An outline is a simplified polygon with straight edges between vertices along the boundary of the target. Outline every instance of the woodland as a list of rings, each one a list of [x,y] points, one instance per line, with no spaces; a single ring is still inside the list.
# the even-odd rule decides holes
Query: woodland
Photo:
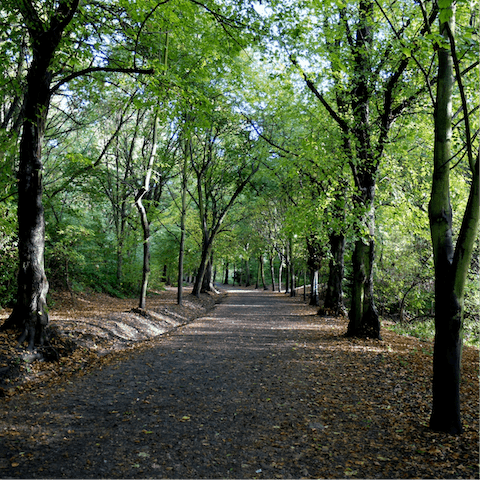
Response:
[[[0,6],[0,157],[0,304],[13,310],[0,329],[19,331],[18,343],[39,351],[49,342],[49,300],[53,292],[99,292],[118,297],[137,296],[139,309],[146,309],[148,291],[177,286],[177,304],[185,301],[183,284],[192,283],[194,297],[215,289],[215,283],[243,284],[298,295],[309,284],[310,305],[319,306],[319,314],[348,316],[347,337],[378,339],[382,336],[382,319],[390,319],[397,330],[434,338],[431,428],[456,435],[462,432],[459,391],[462,343],[478,347],[479,323],[479,118],[478,1],[428,0],[305,0],[244,2],[240,0],[2,0]]]

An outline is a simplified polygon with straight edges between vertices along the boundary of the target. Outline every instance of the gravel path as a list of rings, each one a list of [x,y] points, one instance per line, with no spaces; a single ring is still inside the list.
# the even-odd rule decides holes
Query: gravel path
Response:
[[[140,350],[128,353],[124,358],[72,381],[56,391],[46,390],[17,397],[6,405],[7,410],[0,415],[0,478],[263,478],[340,477],[395,478],[422,475],[405,461],[411,457],[405,444],[394,459],[384,446],[393,427],[387,424],[399,419],[381,420],[372,427],[361,412],[387,414],[382,396],[392,396],[392,385],[379,381],[367,395],[375,404],[356,410],[364,397],[359,398],[352,378],[358,377],[358,390],[372,382],[359,374],[366,364],[352,364],[353,356],[360,358],[354,348],[350,353],[350,366],[333,345],[335,341],[348,342],[340,336],[344,327],[316,316],[314,309],[281,294],[241,290],[232,292],[206,317],[201,318]],[[371,341],[374,354],[361,356],[373,369],[380,362],[388,347],[382,343]],[[322,323],[329,322],[327,334],[322,332]]]

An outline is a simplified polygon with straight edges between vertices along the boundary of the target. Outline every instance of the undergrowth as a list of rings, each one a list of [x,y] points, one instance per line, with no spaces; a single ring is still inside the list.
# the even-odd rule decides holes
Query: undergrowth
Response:
[[[386,325],[386,328],[398,334],[411,336],[428,341],[433,341],[435,334],[434,318],[428,318],[426,319],[401,323],[399,322]],[[472,318],[464,321],[464,332],[463,330],[464,345],[471,346],[479,348],[480,344],[480,328],[478,319]]]

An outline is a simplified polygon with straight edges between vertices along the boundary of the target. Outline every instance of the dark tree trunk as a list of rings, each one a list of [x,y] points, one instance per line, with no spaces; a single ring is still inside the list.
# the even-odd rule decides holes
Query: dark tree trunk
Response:
[[[204,279],[207,269],[208,262],[210,257],[211,243],[208,238],[203,241],[202,248],[202,254],[199,268],[192,291],[192,294],[198,297],[202,291]]]
[[[438,73],[436,102],[434,119],[435,125],[434,166],[431,196],[429,206],[429,218],[434,258],[435,278],[435,334],[432,393],[433,397],[430,428],[452,434],[460,434],[462,430],[460,411],[460,386],[464,289],[474,244],[478,234],[480,208],[479,191],[479,151],[475,161],[469,140],[467,135],[467,150],[472,178],[467,205],[465,209],[459,234],[455,242],[452,229],[452,219],[453,215],[450,198],[449,174],[452,167],[452,108],[454,77],[454,65],[457,65],[457,86],[462,87],[453,47],[455,19],[455,3],[449,7],[451,14],[444,22],[440,21],[440,34],[451,43],[452,50],[442,46],[438,51]],[[463,105],[464,120],[466,127],[469,122],[467,105]]]
[[[214,261],[213,256],[213,252],[212,252],[206,266],[204,277],[203,279],[201,293],[210,292],[215,292],[216,290],[214,286],[214,278],[213,263]]]
[[[246,287],[250,286],[250,272],[249,263],[248,259],[246,260],[245,261],[245,285]]]
[[[430,424],[430,428],[453,434],[460,434],[462,430],[460,410],[460,388],[462,340],[461,332],[462,324],[462,309],[454,292],[453,283],[454,276],[452,271],[450,262],[440,262],[436,264],[435,287],[435,335],[433,369],[433,381],[432,385],[433,403]]]
[[[225,269],[225,271],[224,284],[227,285],[229,284],[229,262],[226,262]]]
[[[201,293],[205,293],[206,292],[211,291],[212,275],[212,265],[210,260],[209,260],[206,267],[202,283]]]
[[[289,254],[290,260],[289,264],[290,290],[290,296],[292,297],[296,296],[296,292],[295,271],[295,267],[293,259],[294,258],[293,251],[293,243],[291,238],[289,241]]]
[[[345,239],[344,235],[340,234],[330,234],[329,240],[332,257],[329,263],[329,274],[324,305],[324,309],[335,315],[345,314],[345,310],[343,298],[343,289],[342,285],[344,276],[344,261]]]
[[[18,284],[16,304],[10,316],[1,329],[15,328],[21,331],[18,343],[28,342],[28,349],[33,350],[35,344],[43,345],[45,338],[45,329],[48,323],[48,314],[46,304],[48,285],[44,265],[45,231],[44,210],[42,201],[43,187],[42,177],[43,169],[41,150],[46,120],[51,98],[50,86],[52,77],[49,69],[54,53],[60,42],[64,30],[71,20],[78,6],[78,0],[70,1],[60,1],[54,15],[44,23],[38,15],[32,2],[28,1],[21,2],[18,7],[23,16],[30,35],[33,53],[30,67],[27,74],[22,135],[20,143],[20,151],[18,177],[18,240],[19,262]]]
[[[346,335],[351,336],[375,338],[380,339],[380,324],[373,297],[373,270],[372,266],[374,257],[374,241],[372,238],[368,244],[361,239],[355,242],[355,247],[352,260],[353,266],[352,304],[349,314],[349,323]]]
[[[313,306],[318,306],[319,304],[318,277],[321,266],[323,256],[323,246],[319,237],[314,234],[310,234],[306,239],[308,255],[307,263],[310,270],[311,288],[310,300],[309,304]]]
[[[353,114],[355,121],[354,134],[358,148],[358,166],[352,161],[351,166],[357,190],[355,202],[362,214],[362,222],[368,232],[368,241],[360,238],[356,241],[353,258],[353,271],[352,304],[349,314],[350,322],[348,327],[347,336],[354,336],[375,338],[380,339],[380,324],[373,297],[373,276],[375,217],[374,203],[376,180],[379,159],[375,157],[371,143],[370,134],[371,130],[369,105],[371,94],[370,87],[368,80],[371,76],[369,56],[373,39],[372,25],[373,17],[373,2],[369,0],[360,0],[360,20],[358,25],[355,48],[355,84],[352,99]],[[362,232],[358,231],[358,236],[362,237]]]

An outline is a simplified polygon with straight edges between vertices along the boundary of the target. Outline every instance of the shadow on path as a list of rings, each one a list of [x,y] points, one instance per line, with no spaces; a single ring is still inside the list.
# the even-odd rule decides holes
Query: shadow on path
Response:
[[[419,425],[418,415],[426,417],[429,405],[421,395],[401,395],[410,377],[399,378],[389,360],[389,347],[386,342],[345,339],[341,335],[345,329],[345,321],[315,316],[315,310],[282,294],[230,289],[227,298],[206,317],[200,318],[139,352],[128,354],[122,360],[73,380],[60,389],[39,391],[34,395],[14,397],[0,417],[0,478],[291,478],[312,477],[335,478],[392,478],[431,477],[433,467],[419,465],[414,452],[423,446],[417,441],[432,442],[433,436]],[[409,433],[410,443],[406,443],[402,432]],[[466,470],[466,478],[474,472]]]

